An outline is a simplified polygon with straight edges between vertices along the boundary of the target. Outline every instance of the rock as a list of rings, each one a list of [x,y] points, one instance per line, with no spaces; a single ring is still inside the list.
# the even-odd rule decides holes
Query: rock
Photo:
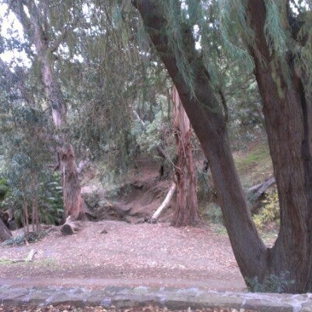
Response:
[[[182,289],[158,288],[154,288],[143,286],[133,287],[107,287],[103,289],[86,289],[82,287],[69,288],[61,287],[54,287],[44,288],[36,287],[16,288],[3,285],[0,289],[0,305],[3,304],[3,311],[6,311],[6,307],[15,306],[49,306],[68,305],[72,307],[84,308],[86,306],[101,306],[107,309],[114,307],[121,310],[131,308],[141,308],[145,306],[156,306],[176,310],[188,310],[202,309],[214,311],[223,311],[236,312],[240,311],[249,312],[286,312],[290,311],[305,312],[312,312],[312,296],[309,294],[304,295],[276,294],[242,293],[207,291],[196,288]]]

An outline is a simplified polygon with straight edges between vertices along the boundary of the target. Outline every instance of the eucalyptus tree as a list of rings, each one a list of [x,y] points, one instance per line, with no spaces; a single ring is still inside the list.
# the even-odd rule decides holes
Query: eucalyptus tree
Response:
[[[46,113],[42,108],[36,98],[40,92],[40,86],[38,89],[32,82],[30,78],[33,73],[33,69],[23,67],[14,63],[10,66],[0,59],[0,66],[1,70],[0,79],[0,91],[1,89],[0,104],[1,152],[4,162],[1,173],[9,183],[10,187],[5,197],[1,203],[1,208],[6,209],[14,207],[16,220],[20,224],[24,224],[27,228],[30,217],[38,230],[39,224],[39,211],[45,210],[46,215],[49,215],[48,209],[41,209],[44,207],[39,207],[39,197],[42,197],[46,189],[41,182],[46,181],[48,169],[46,164],[54,160],[51,156],[51,150],[53,143],[49,134],[51,129],[48,122]],[[45,207],[50,205],[45,202]],[[15,43],[15,48],[19,46]]]
[[[311,13],[312,5],[310,1],[268,1],[264,0],[208,1],[188,0],[184,1],[134,0],[132,2],[141,14],[146,32],[173,80],[195,132],[209,161],[227,229],[235,256],[243,276],[250,287],[255,286],[254,280],[265,284],[271,277],[282,278],[289,271],[288,279],[295,282],[284,285],[287,292],[312,292],[312,211],[311,104],[311,68],[311,46],[312,26]],[[237,61],[242,71],[252,71],[256,79],[261,97],[266,130],[277,184],[280,206],[280,228],[277,240],[272,248],[267,248],[259,237],[255,226],[251,218],[233,160],[230,148],[224,110],[218,97],[213,74],[211,68],[216,62],[210,53],[211,44],[204,39],[214,30],[214,23],[208,23],[208,17],[212,12],[219,27],[224,49],[229,52],[228,57]],[[196,42],[201,43],[202,48],[196,48]]]
[[[62,5],[43,1],[38,2],[30,0],[23,1],[4,1],[8,6],[9,10],[13,12],[23,28],[24,35],[29,46],[33,47],[33,58],[38,64],[41,82],[44,87],[44,92],[48,107],[50,109],[55,129],[55,133],[54,138],[58,145],[58,166],[62,177],[64,208],[64,221],[69,214],[73,219],[84,218],[84,209],[75,161],[75,155],[73,147],[66,139],[66,133],[65,131],[67,107],[63,94],[61,84],[55,66],[55,53],[61,46],[65,42],[65,38],[70,36],[73,32],[81,16],[81,2],[68,2]]]
[[[135,145],[135,139],[131,133],[133,110],[137,104],[140,86],[143,82],[142,68],[144,63],[140,57],[131,39],[133,30],[125,26],[126,21],[131,20],[133,12],[124,9],[122,13],[118,3],[110,5],[103,5],[86,2],[84,8],[86,12],[84,26],[77,28],[75,43],[70,49],[80,56],[80,61],[70,62],[65,58],[59,59],[60,69],[62,73],[62,84],[66,90],[66,97],[71,103],[71,111],[68,116],[71,127],[71,134],[78,146],[89,150],[92,160],[100,160],[113,163],[111,167],[115,167],[118,174],[124,173],[129,164]],[[133,21],[132,26],[136,27]]]
[[[24,0],[20,1],[4,1],[8,6],[8,10],[14,13],[23,28],[25,38],[24,49],[30,61],[34,74],[32,83],[43,86],[40,95],[37,91],[35,100],[51,114],[54,126],[53,143],[57,145],[58,163],[55,169],[59,169],[62,177],[64,205],[64,219],[69,215],[75,219],[83,216],[84,212],[75,160],[74,145],[79,148],[80,154],[88,154],[83,149],[88,150],[92,154],[104,155],[104,151],[111,150],[115,151],[115,159],[121,172],[128,157],[131,141],[130,129],[131,121],[129,115],[134,96],[137,92],[130,80],[125,77],[134,76],[134,66],[139,66],[135,59],[135,53],[130,53],[133,48],[127,41],[129,28],[125,28],[120,32],[123,18],[127,18],[124,11],[122,17],[118,3],[112,2],[108,5],[103,6],[96,2],[88,1],[69,1],[65,2]],[[117,103],[122,104],[124,109],[115,109]],[[7,46],[6,50],[13,50],[13,46]],[[6,71],[10,73],[10,68],[6,65]]]

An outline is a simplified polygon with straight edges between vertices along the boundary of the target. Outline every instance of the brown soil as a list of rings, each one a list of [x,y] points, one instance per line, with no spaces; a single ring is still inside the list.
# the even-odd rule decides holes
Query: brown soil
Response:
[[[76,234],[69,236],[62,235],[58,228],[40,241],[31,244],[11,247],[0,245],[0,284],[44,286],[81,286],[93,288],[108,286],[135,286],[139,285],[173,287],[198,287],[213,290],[226,290],[241,291],[245,289],[245,285],[234,258],[228,237],[224,233],[217,233],[216,228],[208,224],[204,224],[198,227],[191,227],[173,228],[169,223],[172,216],[172,207],[167,210],[158,224],[141,223],[145,216],[150,216],[164,198],[170,181],[160,181],[157,177],[157,167],[147,162],[139,164],[139,171],[135,171],[129,184],[131,189],[126,188],[119,198],[119,202],[114,202],[115,207],[127,213],[121,217],[129,222],[110,220],[104,220],[97,222],[84,222],[80,231]],[[13,262],[25,258],[33,248],[36,253],[32,262]],[[20,234],[23,230],[17,230],[14,235]],[[84,189],[90,191],[90,186]]]
[[[216,233],[210,226],[175,228],[166,223],[158,224],[139,224],[135,225],[118,221],[101,221],[99,222],[86,222],[77,234],[70,236],[64,236],[58,231],[52,232],[40,241],[27,245],[9,247],[1,246],[0,271],[0,284],[47,286],[82,286],[95,288],[111,285],[120,286],[124,285],[131,286],[141,285],[152,286],[179,287],[200,287],[213,290],[231,290],[240,291],[244,289],[244,283],[239,271],[226,235]],[[32,248],[36,251],[33,262],[25,262],[7,263],[4,259],[12,261],[26,258]]]

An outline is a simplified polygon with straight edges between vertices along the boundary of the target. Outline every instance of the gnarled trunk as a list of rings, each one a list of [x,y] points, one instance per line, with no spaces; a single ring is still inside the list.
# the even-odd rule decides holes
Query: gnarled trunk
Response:
[[[74,150],[72,145],[68,145],[62,147],[58,149],[60,160],[60,170],[62,173],[63,200],[64,204],[63,222],[65,222],[68,216],[70,216],[71,220],[84,219],[85,217],[84,204],[83,200],[81,196],[81,189],[76,165],[76,161]]]
[[[174,114],[174,126],[177,151],[177,161],[175,167],[175,176],[177,188],[177,195],[175,211],[173,218],[172,225],[177,226],[193,226],[199,223],[200,219],[198,212],[198,208],[196,184],[196,176],[194,170],[194,165],[191,142],[191,129],[189,120],[183,107],[180,101],[177,89],[174,87],[173,92]]]

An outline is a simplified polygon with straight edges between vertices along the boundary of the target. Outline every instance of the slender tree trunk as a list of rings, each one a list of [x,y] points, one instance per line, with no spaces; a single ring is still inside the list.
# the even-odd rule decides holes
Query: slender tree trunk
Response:
[[[72,146],[66,142],[65,134],[60,131],[66,122],[66,105],[59,81],[54,70],[54,53],[65,38],[67,29],[65,28],[62,34],[52,41],[49,35],[49,30],[44,27],[47,23],[47,18],[39,9],[35,1],[30,1],[26,3],[22,3],[22,1],[7,1],[10,6],[23,26],[24,30],[30,41],[34,44],[41,67],[42,78],[45,89],[45,94],[52,113],[53,122],[57,133],[55,138],[58,145],[58,157],[61,162],[59,165],[63,184],[64,202],[64,211],[63,220],[69,215],[74,219],[85,216],[83,208],[81,194],[81,189],[75,163],[76,161],[74,151]],[[68,156],[68,151],[70,151],[70,161],[64,161]],[[28,11],[26,15],[24,6],[27,6]],[[75,194],[73,197],[67,194]],[[62,175],[66,173],[66,177]]]
[[[157,209],[154,213],[151,218],[151,223],[153,223],[157,222],[158,219],[163,210],[168,206],[175,192],[176,188],[176,184],[177,183],[173,182],[163,202]]]
[[[73,146],[66,143],[66,137],[60,133],[56,140],[59,142],[58,155],[60,162],[60,169],[63,191],[63,198],[64,208],[63,219],[64,223],[68,216],[71,216],[72,220],[85,218],[85,214],[82,203],[81,190],[78,173],[77,171],[76,160]],[[48,47],[41,52],[42,72],[46,95],[50,103],[50,106],[52,110],[52,117],[56,129],[60,129],[66,121],[66,105],[62,93],[60,85],[52,69],[53,65],[51,61],[51,54]],[[42,46],[42,43],[35,44],[39,50]],[[40,37],[39,35],[34,38],[40,42]]]
[[[60,169],[62,173],[62,177],[63,179],[62,183],[63,187],[63,194],[64,208],[63,221],[65,222],[68,216],[70,216],[71,220],[85,219],[85,215],[84,206],[83,200],[81,196],[80,187],[77,169],[75,159],[74,148],[70,145],[61,147],[59,150],[59,154],[61,155],[60,162]]]
[[[175,168],[175,174],[177,189],[177,195],[175,213],[173,217],[172,225],[177,226],[193,226],[199,223],[200,219],[198,212],[197,192],[196,185],[196,177],[194,169],[194,165],[191,142],[191,129],[189,120],[183,107],[180,101],[177,89],[174,87],[173,92],[174,114],[174,124],[177,152],[177,160]]]

